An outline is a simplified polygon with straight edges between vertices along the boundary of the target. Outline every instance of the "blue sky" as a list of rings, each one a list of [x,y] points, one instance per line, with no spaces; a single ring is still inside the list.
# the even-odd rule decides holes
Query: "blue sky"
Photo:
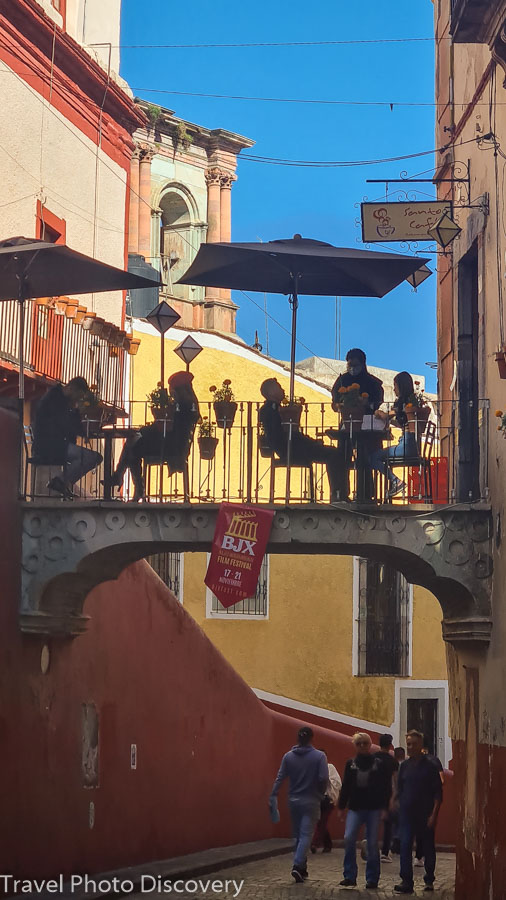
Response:
[[[122,49],[122,74],[138,95],[174,110],[179,116],[211,128],[221,127],[255,139],[254,152],[262,156],[309,160],[358,160],[384,158],[430,150],[434,147],[434,107],[397,107],[395,103],[433,103],[434,49],[432,41],[303,47],[192,49]],[[324,0],[308,5],[307,0],[256,0],[255,4],[201,0],[176,4],[155,0],[143,5],[136,0],[123,0],[122,45],[332,40],[346,41],[430,37],[433,31],[433,4],[428,0],[406,4],[406,0],[359,0],[353,4]],[[300,168],[275,166],[239,159],[238,180],[233,189],[233,240],[270,240],[298,233],[342,246],[360,247],[355,204],[364,198],[379,199],[384,193],[384,186],[366,184],[366,178],[398,177],[402,168],[417,176],[434,164],[431,156],[408,162],[349,168]],[[406,284],[382,300],[345,298],[342,302],[341,355],[351,346],[363,346],[371,364],[399,370],[406,368],[426,375],[430,388],[435,388],[435,375],[423,364],[436,358],[435,275],[414,293]],[[298,359],[314,354],[333,358],[335,347],[335,299],[303,297],[300,304],[299,335],[309,351],[298,345]],[[149,89],[258,96],[388,102],[395,106],[334,106],[237,101],[150,93]],[[264,314],[239,293],[238,331],[247,343],[253,343],[256,328],[266,349]],[[271,320],[269,324],[269,355],[289,358],[289,336]],[[269,295],[267,311],[288,329],[291,321],[286,297]],[[251,296],[263,307],[263,295]],[[424,190],[431,193],[431,185],[419,185]]]

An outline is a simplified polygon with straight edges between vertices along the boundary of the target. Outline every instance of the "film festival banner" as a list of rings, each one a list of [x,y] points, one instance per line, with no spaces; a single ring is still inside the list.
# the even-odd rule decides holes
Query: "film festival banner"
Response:
[[[274,511],[243,505],[223,503],[218,514],[211,555],[205,579],[205,583],[226,609],[240,601],[254,596],[274,517]]]

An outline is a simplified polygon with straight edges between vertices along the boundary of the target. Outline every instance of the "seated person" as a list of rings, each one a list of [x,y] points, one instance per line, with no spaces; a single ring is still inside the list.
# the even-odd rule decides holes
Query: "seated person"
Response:
[[[346,499],[345,489],[343,476],[342,455],[338,449],[324,444],[303,434],[299,430],[292,430],[290,460],[294,466],[308,464],[312,462],[326,462],[332,500]],[[287,463],[288,447],[288,435],[289,429],[282,424],[279,409],[281,402],[285,397],[285,393],[282,387],[275,378],[269,378],[262,383],[260,390],[265,401],[259,411],[259,419],[262,425],[270,447],[277,455],[282,462]]]
[[[168,380],[169,392],[176,405],[173,429],[164,434],[163,423],[158,422],[142,427],[139,432],[126,441],[111,481],[113,486],[121,486],[126,469],[130,469],[134,486],[134,502],[143,499],[146,493],[142,473],[142,459],[153,459],[161,464],[167,463],[170,474],[184,471],[192,442],[195,425],[200,417],[198,401],[192,387],[193,375],[189,372],[181,371],[173,374]]]
[[[87,381],[81,377],[74,377],[66,385],[58,384],[51,388],[39,402],[35,413],[33,455],[37,464],[63,466],[63,477],[57,476],[51,479],[46,487],[67,497],[73,497],[72,486],[100,463],[103,459],[100,453],[77,444],[77,438],[84,433],[78,408],[78,404],[88,391]]]
[[[383,402],[384,396],[382,381],[368,372],[365,352],[357,347],[349,350],[346,356],[347,366],[347,371],[339,376],[332,387],[333,410],[338,411],[339,389],[355,383],[359,385],[361,393],[368,393],[368,400],[364,410],[364,414],[375,412]],[[382,435],[372,433],[360,449],[363,449],[366,463],[370,454],[382,448]],[[364,483],[361,487],[365,499],[373,498],[374,490],[371,470],[368,464],[363,468],[364,476]],[[351,439],[347,441],[341,441],[340,446],[343,457],[343,463],[348,471],[351,465],[353,445]]]
[[[392,409],[387,412],[376,410],[375,416],[384,420],[388,420],[393,425],[402,429],[402,434],[396,445],[377,450],[371,454],[370,461],[371,467],[381,472],[386,476],[388,483],[387,498],[393,497],[404,489],[405,483],[391,472],[388,464],[390,460],[415,459],[420,457],[415,435],[407,430],[407,418],[404,407],[414,392],[414,384],[411,376],[408,372],[404,371],[397,374],[394,379],[394,391],[396,398]]]

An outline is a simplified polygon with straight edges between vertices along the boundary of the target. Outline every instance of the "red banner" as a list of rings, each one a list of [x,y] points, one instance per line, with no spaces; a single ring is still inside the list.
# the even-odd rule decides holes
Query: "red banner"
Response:
[[[245,505],[223,503],[218,514],[211,555],[205,579],[205,583],[223,606],[227,608],[244,599],[254,596],[271,529],[274,511]]]

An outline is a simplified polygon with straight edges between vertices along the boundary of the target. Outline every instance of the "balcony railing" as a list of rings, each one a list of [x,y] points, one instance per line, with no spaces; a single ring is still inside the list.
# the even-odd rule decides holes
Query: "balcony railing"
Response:
[[[85,377],[89,384],[96,384],[101,396],[107,404],[120,407],[124,391],[124,380],[126,351],[122,347],[115,346],[106,338],[87,329],[64,314],[57,314],[53,308],[31,302],[26,304],[24,344],[25,350],[25,369],[27,376],[65,382],[77,375]],[[19,307],[16,301],[0,302],[0,369],[3,363],[17,371],[19,364],[18,334],[19,330]],[[107,329],[113,327],[104,323],[103,327]]]
[[[162,449],[159,458],[149,458],[144,465],[146,501],[153,503],[181,503],[204,504],[224,501],[255,504],[330,503],[331,498],[325,463],[313,462],[304,467],[294,464],[289,470],[266,443],[258,418],[260,402],[239,402],[232,427],[222,428],[212,425],[215,441],[201,441],[197,424],[184,470],[171,473],[165,463]],[[364,480],[368,473],[368,439],[371,434],[354,423],[343,426],[329,403],[304,404],[299,429],[307,436],[333,447],[347,441],[349,457],[350,500],[357,503],[446,504],[488,498],[488,479],[486,463],[488,457],[489,401],[479,401],[476,419],[479,459],[473,460],[482,481],[473,496],[459,497],[458,486],[459,445],[457,439],[460,405],[455,401],[432,402],[430,422],[417,436],[420,454],[416,460],[399,458],[393,471],[404,485],[396,496],[388,496],[388,484],[384,473],[372,471],[373,497],[364,495]],[[146,422],[153,424],[148,403],[130,403],[128,419],[118,421],[116,426],[100,427],[99,423],[84,423],[88,431],[82,443],[102,453],[104,461],[98,469],[74,487],[78,499],[130,501],[133,495],[132,477],[127,470],[120,491],[112,493],[107,474],[114,469],[126,439],[131,439]],[[27,497],[50,497],[47,485],[53,476],[61,474],[61,468],[36,465],[36,461],[27,463],[26,477]],[[394,429],[387,433],[373,432],[376,437],[380,433],[383,448],[396,446],[401,431]],[[200,403],[200,414],[211,423],[216,423],[212,403]],[[158,429],[166,428],[163,422],[158,422]],[[28,444],[27,457],[33,455]]]

